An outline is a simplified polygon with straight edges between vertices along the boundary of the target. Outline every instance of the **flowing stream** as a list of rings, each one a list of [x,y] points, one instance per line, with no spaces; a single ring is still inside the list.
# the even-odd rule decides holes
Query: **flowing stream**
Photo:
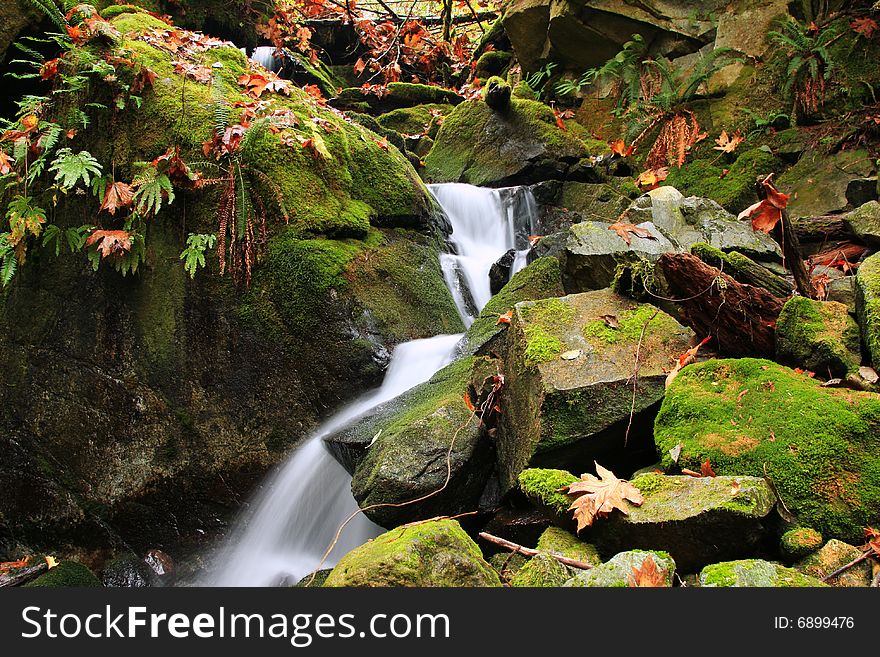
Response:
[[[342,555],[384,531],[360,513],[348,524],[327,560],[321,560],[343,522],[358,508],[351,494],[351,477],[324,446],[323,438],[405,391],[425,381],[453,359],[461,334],[412,341],[396,347],[381,387],[350,404],[327,420],[272,473],[214,556],[211,571],[198,584],[206,586],[275,586],[292,584],[319,567],[331,567]],[[535,202],[528,188],[485,189],[461,184],[430,185],[430,189],[446,214],[453,229],[450,240],[455,253],[442,255],[443,272],[462,318],[468,326],[490,297],[488,271],[495,261],[510,250],[516,251],[511,274],[524,266],[529,234],[535,227]]]

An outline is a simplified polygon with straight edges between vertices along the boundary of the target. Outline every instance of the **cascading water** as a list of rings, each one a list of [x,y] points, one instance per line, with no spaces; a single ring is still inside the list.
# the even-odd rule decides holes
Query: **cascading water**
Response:
[[[207,586],[275,586],[294,583],[320,566],[330,567],[347,552],[384,531],[360,513],[348,524],[330,555],[321,563],[339,528],[358,507],[350,492],[351,477],[326,449],[321,439],[427,379],[452,360],[461,335],[443,335],[398,345],[381,387],[335,414],[312,434],[271,477],[239,521],[215,557],[214,569],[198,583]],[[524,266],[529,234],[535,227],[535,201],[527,188],[485,189],[462,184],[430,185],[430,190],[446,214],[453,229],[450,240],[457,254],[442,256],[443,272],[463,319],[469,325],[491,295],[487,276],[492,263],[511,249],[518,251],[510,274]]]
[[[282,61],[275,57],[276,48],[272,46],[260,46],[255,48],[250,57],[252,61],[262,66],[268,70],[277,73],[282,69]]]

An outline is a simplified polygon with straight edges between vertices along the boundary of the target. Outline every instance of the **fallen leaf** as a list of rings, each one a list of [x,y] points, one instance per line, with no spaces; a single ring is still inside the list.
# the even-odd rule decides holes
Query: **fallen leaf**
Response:
[[[561,354],[560,357],[563,360],[575,360],[579,358],[583,352],[579,349],[567,351]]]
[[[709,458],[707,457],[705,462],[701,463],[701,476],[706,477],[716,477],[716,472],[712,469]]]
[[[23,568],[27,566],[30,560],[30,556],[26,556],[20,560],[14,561],[4,562],[0,563],[0,573],[5,573],[11,570]]]
[[[505,313],[500,315],[495,325],[506,324],[511,324],[513,310],[511,309]]]
[[[601,320],[609,327],[616,330],[619,329],[620,325],[618,318],[614,315],[606,314],[608,315],[602,315],[597,319]]]
[[[707,336],[698,344],[694,347],[688,350],[683,354],[679,356],[673,369],[668,373],[665,385],[668,388],[671,383],[677,376],[680,371],[686,366],[696,361],[696,357],[701,347],[707,343],[711,338],[711,336]]]
[[[608,515],[616,508],[628,516],[627,501],[637,506],[641,505],[644,499],[639,490],[627,481],[618,479],[612,472],[595,463],[598,477],[588,473],[582,474],[580,480],[564,488],[569,495],[582,494],[574,500],[570,508],[574,512],[573,516],[577,521],[577,531],[592,524],[595,518]]]
[[[678,462],[683,445],[680,441],[676,446],[669,450],[670,457],[674,463]]]
[[[544,236],[534,235],[529,235],[528,238],[529,245],[534,248],[537,244],[543,237]]]
[[[5,175],[11,172],[14,161],[16,160],[0,149],[0,175]]]
[[[632,574],[627,577],[627,587],[667,587],[666,577],[662,572],[658,570],[655,560],[652,556],[646,556],[640,568],[632,567]]]
[[[769,233],[782,218],[782,210],[786,208],[790,196],[779,192],[767,179],[761,183],[766,193],[766,198],[754,204],[739,214],[738,219],[749,218],[751,222],[753,230]]]
[[[867,17],[855,19],[849,26],[857,33],[869,39],[873,37],[874,35],[880,28],[875,20]]]
[[[657,168],[644,171],[637,177],[636,184],[644,191],[649,191],[654,189],[664,180],[668,177],[669,171],[668,167]]]
[[[738,495],[741,489],[741,485],[739,481],[735,479],[731,486],[730,494],[734,496]]]
[[[116,210],[130,206],[133,200],[133,191],[131,185],[123,182],[110,182],[107,186],[102,204],[99,210],[107,210],[111,215],[115,215]]]
[[[682,468],[682,474],[697,478],[701,478],[703,475],[700,473],[693,470],[691,470],[687,468]]]
[[[647,230],[630,223],[617,222],[608,226],[608,229],[616,232],[625,242],[628,246],[631,245],[631,240],[630,235],[643,238],[655,240],[657,239]]]
[[[97,245],[97,250],[100,251],[102,258],[113,256],[119,256],[129,251],[131,247],[130,235],[127,231],[121,230],[112,231],[102,230],[95,230],[85,242],[85,246]]]
[[[634,150],[633,144],[627,147],[623,139],[619,139],[615,141],[608,144],[613,154],[616,154],[622,157],[627,157],[633,154]]]
[[[48,555],[44,557],[49,570],[53,568],[58,566],[59,562],[56,560],[54,556],[50,556]]]
[[[866,366],[860,366],[858,372],[863,379],[869,383],[874,384],[878,383],[880,380],[880,376],[872,367]]]
[[[718,150],[724,153],[732,153],[745,139],[740,130],[735,131],[732,135],[729,136],[726,130],[723,130],[720,136],[714,142],[718,145],[712,148]]]
[[[463,398],[464,402],[466,406],[472,413],[476,412],[476,408],[470,396],[470,392],[465,392]]]

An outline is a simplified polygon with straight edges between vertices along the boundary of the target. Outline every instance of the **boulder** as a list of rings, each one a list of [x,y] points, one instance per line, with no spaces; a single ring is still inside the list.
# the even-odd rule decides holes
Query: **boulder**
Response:
[[[823,302],[796,296],[785,303],[777,321],[776,357],[779,362],[815,372],[826,378],[845,378],[848,374],[857,370],[861,363],[859,327],[844,304],[832,301]]]
[[[442,104],[457,105],[465,99],[456,92],[436,86],[399,82],[392,82],[386,85],[382,94],[377,94],[359,87],[347,88],[341,90],[338,95],[329,100],[329,104],[340,110],[365,112],[376,115],[386,113],[396,109],[413,107],[429,104]]]
[[[862,550],[839,540],[832,539],[819,549],[795,564],[795,568],[805,574],[818,579],[824,578],[862,555]],[[863,560],[828,581],[828,585],[836,587],[869,587],[872,580],[872,565],[870,560]]]
[[[474,419],[463,398],[470,388],[481,389],[485,378],[497,373],[497,365],[488,358],[466,357],[453,363],[434,375],[431,379],[378,408],[356,424],[326,439],[331,450],[343,464],[353,471],[352,492],[362,509],[377,504],[396,504],[434,492],[443,486],[451,469],[451,477],[444,491],[417,504],[395,507],[381,507],[364,511],[377,524],[388,527],[439,515],[451,515],[476,509],[493,468],[493,451],[484,426]]]
[[[101,582],[88,567],[74,560],[63,560],[55,567],[24,585],[28,588],[86,587],[91,588],[102,586]]]
[[[551,555],[539,554],[530,559],[516,574],[510,581],[510,586],[515,588],[528,587],[556,587],[561,586],[574,575],[568,567],[555,559]]]
[[[845,196],[848,202],[852,207],[857,208],[870,202],[878,200],[878,187],[880,187],[880,182],[876,176],[865,178],[859,178],[851,180],[846,189]]]
[[[486,83],[483,89],[483,98],[487,105],[496,112],[505,113],[510,109],[511,89],[510,85],[504,80],[497,76],[492,76]]]
[[[385,129],[392,130],[402,135],[423,135],[434,139],[443,121],[443,117],[453,111],[454,106],[450,104],[439,104],[435,103],[418,105],[413,107],[395,109],[376,117],[377,123]]]
[[[792,219],[821,216],[846,208],[848,204],[845,192],[851,181],[869,174],[872,168],[872,161],[865,150],[846,150],[830,154],[813,149],[809,149],[798,162],[779,177],[776,185],[779,190],[791,196],[788,205],[789,214]]]
[[[591,468],[595,459],[610,466],[626,452],[621,435],[613,427],[656,404],[664,395],[665,369],[673,358],[687,350],[694,333],[668,315],[649,305],[641,305],[607,290],[516,304],[507,337],[506,388],[502,401],[501,429],[497,442],[499,473],[502,491],[510,490],[519,474],[537,454],[549,459],[563,454],[557,451],[569,447],[577,453],[569,467]],[[631,390],[636,344],[641,343],[638,387],[635,402]],[[643,446],[635,438],[626,448],[636,455]],[[643,465],[655,460],[652,443],[647,461]]]
[[[794,569],[785,567],[778,564],[757,559],[746,559],[748,560],[730,561],[706,566],[700,573],[699,582],[701,587],[820,587],[827,586],[817,579],[801,573]]]
[[[880,429],[880,397],[872,393],[826,388],[814,379],[767,360],[747,358],[714,360],[685,367],[669,386],[655,424],[655,440],[667,468],[673,463],[670,451],[680,445],[679,466],[698,470],[707,458],[718,475],[767,477],[787,508],[802,524],[815,528],[825,536],[855,541],[862,537],[862,528],[871,523],[880,511],[880,474],[875,466],[880,453],[876,438]]]
[[[548,516],[563,523],[568,523],[572,516],[570,508],[573,499],[560,490],[578,480],[572,473],[564,470],[548,468],[528,468],[521,471],[517,477],[517,484],[519,489],[531,502]]]
[[[741,283],[763,288],[775,296],[782,298],[790,296],[792,289],[792,284],[769,269],[736,251],[726,253],[707,244],[699,243],[691,247],[690,252],[698,257],[704,262],[719,269]],[[834,271],[839,273],[839,269]]]
[[[500,587],[501,583],[498,574],[483,558],[479,548],[455,520],[443,519],[394,529],[371,540],[345,555],[333,569],[324,583],[324,587]]]
[[[477,59],[474,70],[474,75],[481,80],[485,80],[493,76],[499,76],[504,74],[511,64],[513,57],[512,53],[504,51],[493,50],[484,53]]]
[[[536,549],[542,552],[529,560],[511,581],[512,587],[550,587],[561,586],[568,580],[579,573],[581,569],[566,565],[555,559],[551,555],[562,556],[598,567],[602,562],[595,548],[591,545],[582,542],[573,534],[558,527],[548,527],[539,538]]]
[[[791,560],[801,559],[815,552],[821,548],[823,544],[823,539],[820,533],[811,528],[797,528],[785,532],[781,538],[780,543],[780,550],[784,557]]]
[[[871,256],[861,263],[856,279],[856,301],[857,315],[863,339],[875,369],[880,369],[880,253]]]
[[[653,561],[657,570],[662,576],[666,586],[672,586],[672,579],[676,569],[676,562],[667,554],[662,552],[635,550],[618,553],[607,562],[588,570],[583,570],[564,583],[564,587],[621,587],[634,586],[635,571],[641,570],[649,559]]]
[[[641,475],[630,481],[645,497],[642,505],[629,507],[628,515],[615,513],[590,527],[589,539],[606,557],[626,548],[661,550],[670,554],[682,572],[693,572],[710,563],[754,554],[767,537],[763,522],[768,519],[775,506],[776,498],[768,484],[762,478],[722,476],[712,477],[669,476],[651,473]]]
[[[45,17],[34,8],[33,4],[23,0],[7,0],[0,9],[0,61],[7,61],[16,57],[7,57],[7,51],[26,28],[31,27],[36,27]]]
[[[872,200],[858,207],[850,213],[846,215],[844,222],[847,227],[858,239],[875,248],[880,247],[880,202]]]
[[[490,267],[489,274],[490,286],[490,290],[493,296],[499,293],[504,286],[509,282],[511,269],[515,263],[516,253],[515,249],[510,249]]]
[[[433,182],[463,182],[475,185],[496,187],[563,178],[567,168],[594,150],[608,148],[605,143],[592,140],[583,141],[575,135],[575,128],[565,131],[558,128],[552,108],[536,101],[511,98],[509,109],[503,113],[494,110],[482,100],[470,100],[463,103],[447,116],[437,135],[433,148],[425,159],[425,177]]]

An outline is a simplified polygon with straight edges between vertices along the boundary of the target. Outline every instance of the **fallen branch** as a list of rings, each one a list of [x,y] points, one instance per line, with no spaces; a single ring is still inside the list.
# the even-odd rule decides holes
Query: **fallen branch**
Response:
[[[456,25],[467,24],[495,20],[498,16],[497,12],[487,11],[471,14],[462,14],[453,17],[451,22]],[[333,18],[331,19],[311,19],[302,21],[302,24],[310,28],[333,28],[340,27],[348,22],[341,18]],[[409,17],[407,20],[417,21],[426,26],[442,26],[444,19],[442,16],[424,16],[420,17]],[[396,24],[400,24],[406,22],[398,15],[395,17],[388,17],[389,22]]]
[[[566,565],[576,568],[585,570],[592,569],[593,565],[549,552],[541,551],[523,546],[485,532],[481,532],[478,536],[486,541],[500,546],[524,556],[531,557],[542,555],[548,556]]]
[[[640,358],[640,354],[643,341],[648,326],[652,320],[656,318],[660,311],[658,307],[648,320],[644,324],[641,331],[635,355],[635,362],[633,374],[633,387],[632,402],[627,426],[624,439],[624,446],[627,445],[630,432],[634,416],[637,396],[638,377],[641,363]]]
[[[825,582],[836,577],[874,554],[873,550],[868,550],[861,555],[850,562],[842,566],[827,576],[823,577],[821,581]]]
[[[12,573],[8,574],[0,575],[0,588],[5,587],[11,587],[20,586],[34,579],[48,570],[48,565],[44,559],[36,564],[19,569]]]

